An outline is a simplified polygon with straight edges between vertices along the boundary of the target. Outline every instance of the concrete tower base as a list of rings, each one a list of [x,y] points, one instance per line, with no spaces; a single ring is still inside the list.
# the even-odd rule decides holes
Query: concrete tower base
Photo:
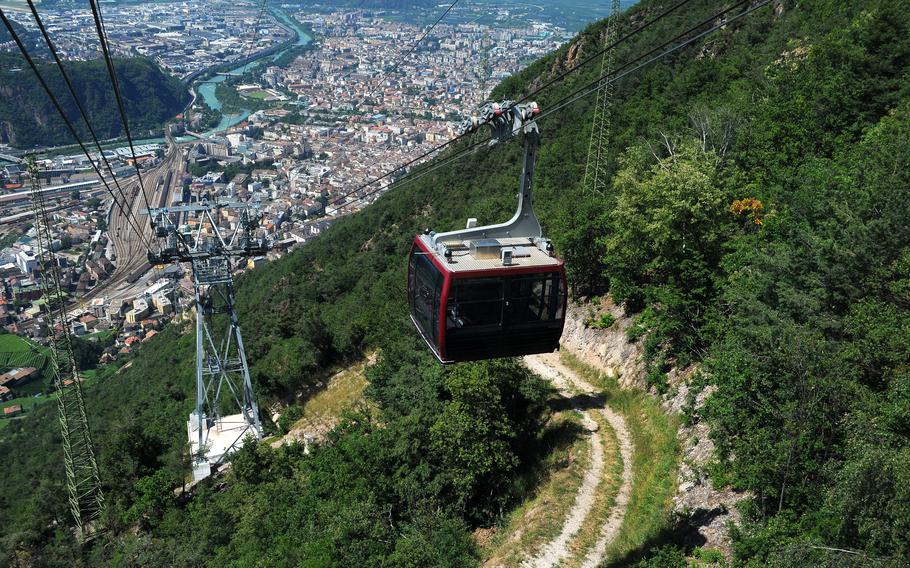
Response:
[[[202,435],[205,459],[193,461],[193,480],[197,482],[209,476],[213,466],[223,463],[227,454],[240,448],[248,435],[256,439],[256,431],[253,425],[249,424],[243,414],[237,414],[222,417],[213,421],[204,420],[202,425],[204,429]],[[191,413],[187,424],[191,455],[196,456],[200,455],[199,440],[199,428],[198,419],[196,413]]]

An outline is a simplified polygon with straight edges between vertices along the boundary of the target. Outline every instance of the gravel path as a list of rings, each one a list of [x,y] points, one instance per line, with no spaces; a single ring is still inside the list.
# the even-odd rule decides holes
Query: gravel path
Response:
[[[573,536],[577,533],[593,506],[598,486],[600,482],[604,466],[603,444],[601,438],[597,433],[598,426],[586,410],[576,407],[583,417],[583,425],[591,434],[591,464],[585,472],[573,505],[569,511],[560,533],[556,538],[544,545],[535,558],[521,563],[524,568],[548,568],[556,565],[568,555],[568,545]],[[554,373],[549,363],[541,356],[531,356],[524,359],[525,365],[534,372],[550,380],[565,398],[571,398],[575,390],[571,382],[559,373]]]
[[[586,410],[579,409],[583,415],[586,428],[592,431],[592,458],[590,467],[585,473],[574,503],[567,516],[559,535],[541,548],[535,557],[522,563],[524,568],[553,568],[570,557],[569,543],[584,524],[593,506],[603,472],[604,460],[602,439],[596,433],[597,426]],[[630,498],[632,483],[632,456],[633,448],[630,435],[624,418],[607,406],[598,409],[616,434],[623,465],[621,484],[607,522],[601,529],[598,540],[585,557],[582,564],[582,568],[594,568],[602,561],[607,547],[617,535],[623,521]],[[568,398],[580,391],[584,394],[597,394],[596,390],[576,373],[561,362],[557,353],[524,357],[524,363],[532,371],[548,379]]]

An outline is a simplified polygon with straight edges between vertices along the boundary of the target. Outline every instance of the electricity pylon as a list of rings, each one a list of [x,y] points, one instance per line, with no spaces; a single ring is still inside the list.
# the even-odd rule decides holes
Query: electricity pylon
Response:
[[[268,250],[266,241],[253,236],[261,215],[252,215],[248,205],[236,202],[204,202],[147,211],[156,219],[156,235],[165,241],[159,253],[148,252],[151,264],[190,262],[192,268],[196,317],[196,406],[188,420],[188,436],[193,458],[193,477],[198,481],[211,474],[211,468],[220,464],[249,437],[261,440],[262,430],[242,337],[235,309],[235,298],[232,274],[234,262],[242,258],[265,255]],[[195,214],[196,229],[177,228],[171,217],[172,213]],[[232,231],[220,228],[219,219],[223,212],[239,212]]]
[[[490,51],[491,43],[489,30],[487,27],[483,33],[481,41],[481,52],[480,65],[478,70],[480,77],[480,101],[486,101],[488,84],[491,78],[492,70],[490,59]]]
[[[40,188],[38,167],[34,159],[30,157],[28,163],[31,185],[31,198],[35,219],[37,255],[42,277],[42,287],[47,309],[46,315],[50,339],[50,366],[57,398],[58,414],[61,430],[69,505],[76,524],[78,538],[84,540],[94,530],[92,524],[100,516],[104,501],[99,472],[85,406],[80,377],[73,350],[71,331],[67,320],[65,298],[61,285],[60,270],[55,256],[50,249],[52,241],[44,195]]]
[[[603,54],[601,64],[601,77],[604,77],[599,86],[596,99],[583,186],[586,193],[600,194],[605,191],[607,182],[606,155],[609,144],[610,118],[610,107],[614,94],[612,78],[608,76],[612,73],[614,61],[614,49],[610,48]],[[608,46],[612,45],[615,41],[620,10],[620,0],[612,0],[611,13],[607,21],[604,44]]]

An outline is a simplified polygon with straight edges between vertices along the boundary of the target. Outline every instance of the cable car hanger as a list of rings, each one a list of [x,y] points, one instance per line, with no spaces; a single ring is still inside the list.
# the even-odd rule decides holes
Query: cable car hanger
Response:
[[[534,170],[537,150],[539,146],[539,132],[537,124],[532,119],[540,112],[536,102],[515,105],[512,101],[505,100],[499,103],[489,103],[480,109],[479,116],[474,116],[464,121],[461,127],[461,135],[474,132],[484,125],[490,125],[492,137],[490,146],[509,139],[520,133],[524,133],[524,157],[516,212],[510,220],[504,223],[477,227],[475,218],[468,219],[466,229],[439,233],[429,232],[430,241],[437,253],[451,259],[450,243],[477,239],[516,238],[527,237],[539,248],[548,254],[552,254],[553,246],[549,239],[544,238],[540,223],[533,209],[532,195]]]

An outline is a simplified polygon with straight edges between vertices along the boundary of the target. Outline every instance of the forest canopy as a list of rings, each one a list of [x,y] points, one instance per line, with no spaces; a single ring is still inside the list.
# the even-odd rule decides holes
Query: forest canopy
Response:
[[[0,107],[0,142],[27,149],[37,145],[44,147],[77,143],[72,136],[38,81],[18,54],[0,53],[0,92],[3,96],[3,103]],[[159,132],[162,125],[181,111],[190,101],[189,93],[179,80],[165,74],[153,61],[143,58],[120,59],[115,57],[114,63],[132,135],[144,138],[150,131]],[[65,63],[68,75],[99,139],[103,140],[124,136],[123,129],[107,70],[101,59],[92,61],[73,61]],[[36,61],[40,72],[57,98],[82,140],[90,140],[90,135],[68,91],[62,75],[53,63]]]

